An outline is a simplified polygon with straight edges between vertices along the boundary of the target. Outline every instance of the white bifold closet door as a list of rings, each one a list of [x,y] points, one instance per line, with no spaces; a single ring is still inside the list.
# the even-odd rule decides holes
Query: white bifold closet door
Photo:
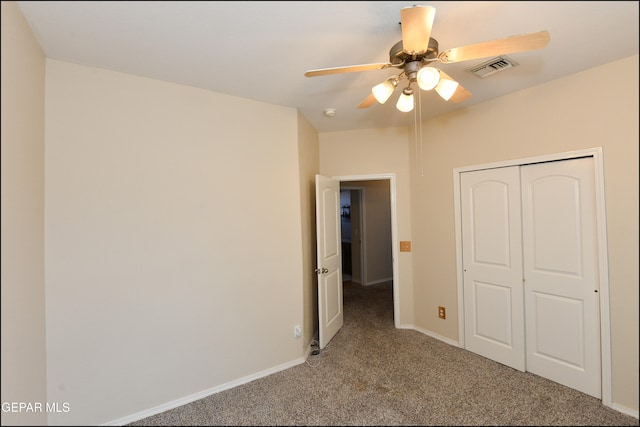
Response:
[[[519,166],[461,173],[461,205],[464,282],[465,347],[469,350],[519,370],[525,371],[524,292],[522,269],[521,212]]]
[[[463,254],[465,348],[519,370],[531,372],[596,397],[601,398],[600,334],[597,236],[593,157],[466,172],[461,174],[461,207]]]

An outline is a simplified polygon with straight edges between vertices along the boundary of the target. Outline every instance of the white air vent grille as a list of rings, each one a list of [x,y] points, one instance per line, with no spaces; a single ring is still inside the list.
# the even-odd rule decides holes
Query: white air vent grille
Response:
[[[499,56],[480,64],[468,69],[472,73],[476,75],[481,78],[484,78],[501,71],[503,71],[516,66],[520,64],[505,56]]]

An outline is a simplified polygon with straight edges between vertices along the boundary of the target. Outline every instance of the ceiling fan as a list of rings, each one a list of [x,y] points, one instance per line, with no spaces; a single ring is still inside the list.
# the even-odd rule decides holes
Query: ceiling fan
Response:
[[[368,108],[377,101],[384,105],[403,79],[409,80],[407,86],[403,89],[396,106],[400,111],[407,112],[413,110],[414,104],[412,84],[416,83],[421,90],[435,90],[445,101],[461,102],[471,97],[471,93],[443,71],[430,65],[439,62],[445,64],[544,48],[550,40],[549,31],[543,31],[473,44],[450,49],[440,52],[437,40],[431,37],[432,27],[435,15],[435,8],[431,6],[415,5],[402,8],[400,12],[402,31],[402,39],[390,48],[389,55],[389,62],[356,65],[310,70],[304,73],[308,77],[394,68],[399,72],[372,88],[372,93],[359,104],[357,108]]]

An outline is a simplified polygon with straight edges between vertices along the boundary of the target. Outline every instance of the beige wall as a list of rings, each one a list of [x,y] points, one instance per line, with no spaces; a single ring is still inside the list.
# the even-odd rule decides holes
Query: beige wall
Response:
[[[410,197],[409,190],[410,175],[409,154],[409,131],[405,128],[387,128],[350,131],[320,133],[320,174],[327,176],[351,176],[381,174],[395,174],[396,179],[397,231],[396,241],[391,243],[399,249],[399,241],[411,239]],[[413,325],[413,293],[411,252],[399,252],[398,266],[400,282],[399,287],[399,326]]]
[[[39,403],[44,408],[47,401],[46,379],[44,248],[44,102],[45,56],[14,1],[1,1],[1,67],[1,268],[1,397],[3,402]],[[42,411],[16,413],[3,411],[1,417],[1,425],[34,425],[46,423],[46,412]]]
[[[458,339],[458,327],[453,188],[453,168],[603,146],[608,241],[613,372],[613,404],[638,412],[638,94],[638,55],[453,113],[423,123],[430,133],[423,143],[424,176],[412,175],[413,230],[415,266],[415,324],[419,327],[454,340]],[[447,306],[447,320],[437,319],[437,305]],[[421,162],[413,162],[415,168]]]
[[[315,191],[315,175],[319,173],[319,147],[318,134],[305,117],[298,113],[298,141],[300,164],[301,217],[302,221],[302,248],[303,256],[302,261],[303,311],[304,315],[303,334],[303,351],[307,349],[313,339],[317,339],[318,321],[317,296],[317,275],[314,270],[317,264],[316,256]]]
[[[47,59],[46,85],[45,228],[48,376],[48,398],[70,403],[70,413],[49,415],[53,424],[92,424],[110,422],[162,405],[171,405],[247,379],[303,362],[301,338],[294,338],[293,326],[303,324],[303,263],[297,110],[219,94],[204,90]]]

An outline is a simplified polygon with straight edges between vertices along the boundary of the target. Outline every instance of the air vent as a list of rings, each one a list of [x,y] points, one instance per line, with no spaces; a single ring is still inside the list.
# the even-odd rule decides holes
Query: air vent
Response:
[[[472,73],[481,78],[487,77],[498,72],[504,71],[515,66],[519,65],[518,63],[509,58],[505,56],[499,56],[480,64],[468,69],[468,71]]]

